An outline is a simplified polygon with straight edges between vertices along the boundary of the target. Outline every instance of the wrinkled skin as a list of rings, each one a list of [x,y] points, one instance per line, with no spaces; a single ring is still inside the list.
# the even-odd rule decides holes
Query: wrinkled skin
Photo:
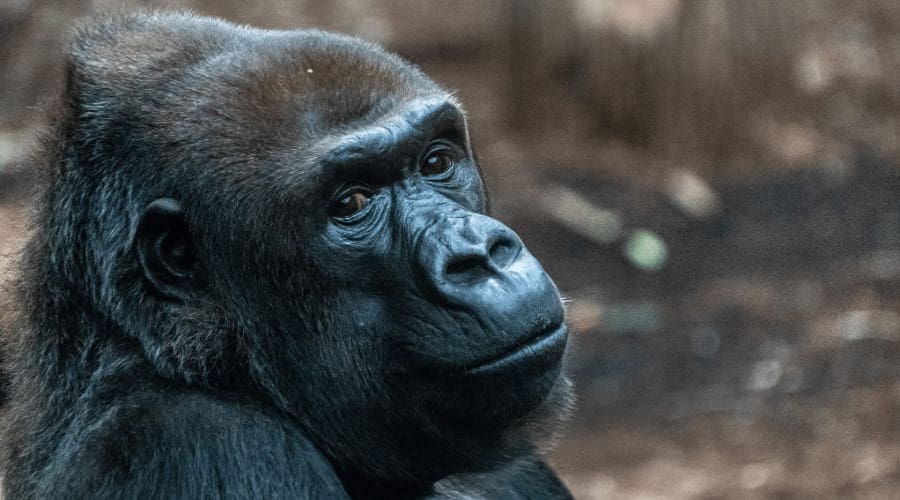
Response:
[[[539,453],[571,397],[563,366],[567,335],[559,292],[514,232],[487,214],[487,198],[460,104],[413,67],[367,42],[317,31],[262,31],[178,13],[107,18],[78,31],[69,49],[66,89],[36,166],[46,169],[46,190],[39,203],[35,233],[22,257],[18,296],[21,313],[4,349],[11,386],[2,440],[6,498],[570,498]]]

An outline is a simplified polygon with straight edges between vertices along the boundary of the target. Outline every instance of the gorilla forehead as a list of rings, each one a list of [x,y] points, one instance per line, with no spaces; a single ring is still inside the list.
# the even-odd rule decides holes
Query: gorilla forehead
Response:
[[[447,94],[415,68],[372,43],[347,36],[313,30],[281,31],[243,27],[212,19],[172,13],[161,13],[143,17],[115,18],[83,28],[72,42],[73,61],[70,71],[82,74],[80,91],[91,98],[82,104],[89,138],[117,138],[127,131],[129,144],[158,145],[160,150],[173,151],[173,145],[208,151],[203,156],[225,158],[233,151],[265,153],[285,148],[304,148],[310,139],[347,131],[362,122],[369,123],[411,101],[449,99]]]
[[[253,33],[252,37],[240,38],[235,45],[224,50],[216,57],[206,60],[192,68],[187,77],[187,85],[194,88],[204,85],[208,92],[201,101],[222,105],[223,98],[239,113],[257,125],[261,120],[284,120],[287,125],[299,117],[308,136],[318,137],[336,127],[345,129],[359,123],[369,123],[405,103],[426,98],[445,98],[446,94],[422,74],[396,57],[367,42],[345,36],[315,31],[274,32],[270,31],[241,30]]]

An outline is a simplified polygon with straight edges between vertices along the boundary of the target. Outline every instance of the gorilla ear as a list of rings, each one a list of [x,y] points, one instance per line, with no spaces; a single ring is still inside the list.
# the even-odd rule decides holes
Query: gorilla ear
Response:
[[[190,289],[194,281],[195,258],[193,241],[187,225],[182,207],[178,201],[168,198],[159,198],[148,204],[141,215],[136,231],[134,244],[143,273],[147,280],[158,293],[167,298],[179,301],[186,301],[190,294]]]

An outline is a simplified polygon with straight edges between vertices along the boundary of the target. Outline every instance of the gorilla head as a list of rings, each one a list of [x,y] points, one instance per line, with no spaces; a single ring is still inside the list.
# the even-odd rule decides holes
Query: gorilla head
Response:
[[[409,64],[367,42],[318,31],[264,31],[181,14],[153,14],[110,19],[80,30],[71,47],[63,115],[47,145],[48,187],[24,266],[24,302],[30,318],[18,341],[13,384],[54,386],[62,375],[78,381],[69,387],[84,397],[98,373],[129,365],[130,384],[165,395],[170,387],[258,407],[296,425],[346,483],[431,483],[451,473],[478,469],[532,449],[536,437],[567,400],[570,386],[560,368],[568,336],[557,289],[514,232],[487,214],[488,200],[472,149],[464,112],[454,98]],[[22,365],[27,362],[54,366],[36,375]],[[110,389],[111,400],[135,387]]]

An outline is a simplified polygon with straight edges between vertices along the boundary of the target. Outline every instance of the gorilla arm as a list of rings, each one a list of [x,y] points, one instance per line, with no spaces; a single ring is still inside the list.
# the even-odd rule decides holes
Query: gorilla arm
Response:
[[[87,429],[63,443],[65,448],[49,466],[49,477],[42,482],[36,498],[198,498],[337,499],[350,499],[328,463],[295,426],[247,406],[219,401],[196,394],[183,394],[172,399],[172,393],[142,393],[108,407]]]
[[[536,456],[527,456],[505,464],[496,470],[484,473],[453,476],[437,483],[434,494],[428,497],[427,500],[533,500],[573,499],[571,495],[548,465]]]

